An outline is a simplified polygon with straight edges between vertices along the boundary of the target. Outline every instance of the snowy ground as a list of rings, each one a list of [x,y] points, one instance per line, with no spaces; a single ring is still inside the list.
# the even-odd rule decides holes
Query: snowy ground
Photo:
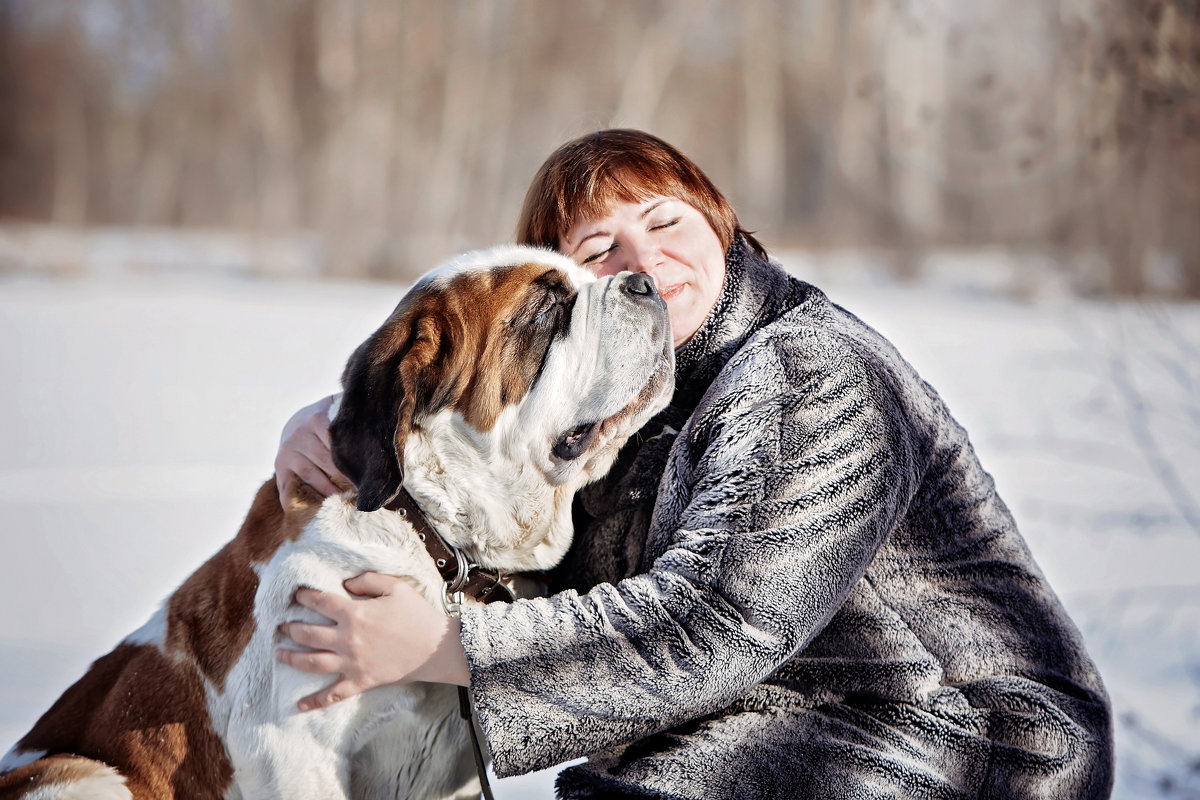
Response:
[[[334,390],[345,357],[390,312],[402,289],[384,285],[270,282],[231,277],[115,277],[62,281],[0,276],[0,371],[8,388],[0,394],[0,543],[0,752],[4,751],[90,662],[139,625],[176,584],[235,532],[259,481],[269,475],[279,429],[292,411]],[[1060,297],[1025,303],[997,297],[952,280],[922,289],[846,274],[798,259],[806,276],[890,337],[942,394],[968,430],[1045,570],[1079,623],[1108,682],[1118,717],[1118,798],[1200,796],[1200,306],[1091,303]],[[499,782],[500,798],[552,797],[549,774]]]

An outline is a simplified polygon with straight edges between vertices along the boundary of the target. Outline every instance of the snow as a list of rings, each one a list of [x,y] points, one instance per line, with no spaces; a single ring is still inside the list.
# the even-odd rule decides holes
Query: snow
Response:
[[[390,311],[404,290],[400,285],[258,280],[236,275],[135,275],[108,271],[70,280],[0,275],[0,373],[8,378],[0,399],[0,494],[4,556],[0,563],[0,713],[0,751],[6,750],[92,661],[142,624],[178,583],[235,532],[259,482],[270,475],[279,430],[293,411],[334,390],[347,355]],[[1082,301],[1059,291],[1018,301],[966,280],[943,258],[934,285],[902,284],[825,259],[797,256],[796,269],[890,338],[942,395],[968,430],[1044,570],[1083,630],[1112,695],[1118,723],[1118,798],[1200,797],[1200,372],[1200,305]],[[496,783],[498,797],[551,797],[552,771]]]

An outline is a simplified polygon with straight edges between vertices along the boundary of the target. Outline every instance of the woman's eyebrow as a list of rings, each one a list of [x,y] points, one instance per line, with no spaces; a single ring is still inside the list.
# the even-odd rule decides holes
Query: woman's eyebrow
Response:
[[[648,206],[639,213],[639,218],[644,218],[657,208],[665,203],[669,202],[670,198],[662,198]]]
[[[599,229],[595,231],[580,239],[580,240],[577,244],[573,246],[572,251],[577,252],[580,247],[588,240],[599,236],[605,236],[612,235],[605,229]]]

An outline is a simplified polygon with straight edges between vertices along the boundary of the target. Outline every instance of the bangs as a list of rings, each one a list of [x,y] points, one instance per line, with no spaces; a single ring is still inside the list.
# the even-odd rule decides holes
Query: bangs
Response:
[[[607,216],[618,203],[639,203],[657,195],[688,198],[677,180],[664,180],[664,176],[626,165],[616,166],[603,164],[579,175],[577,180],[560,182],[555,202],[557,219],[553,233],[554,244],[557,248],[558,239],[577,224]]]
[[[564,144],[544,162],[533,180],[525,197],[516,233],[517,242],[557,250],[562,236],[579,223],[607,217],[619,203],[639,203],[653,196],[673,197],[688,203],[703,214],[725,248],[729,248],[736,234],[746,235],[756,251],[763,252],[760,245],[741,228],[733,211],[724,197],[698,167],[675,148],[658,138],[640,131],[616,129],[589,134]]]

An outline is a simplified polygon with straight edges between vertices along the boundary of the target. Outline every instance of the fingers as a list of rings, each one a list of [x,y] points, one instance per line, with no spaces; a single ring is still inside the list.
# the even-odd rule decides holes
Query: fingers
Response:
[[[340,642],[339,628],[332,625],[323,625],[299,622],[283,622],[278,627],[279,632],[297,644],[318,650],[334,651]]]
[[[347,591],[357,596],[372,597],[379,597],[391,594],[394,592],[397,583],[404,582],[401,578],[374,572],[368,572],[347,580],[343,584]]]
[[[323,496],[327,497],[338,494],[342,491],[328,472],[310,460],[306,459],[297,464],[289,471],[297,478],[311,487]],[[282,474],[287,478],[287,471],[281,472],[277,467],[277,475]]]
[[[277,486],[281,497],[287,503],[293,499],[294,490],[291,484],[293,478],[306,483],[323,496],[330,496],[350,488],[351,484],[338,470],[332,459],[328,411],[334,397],[328,397],[298,411],[284,426],[275,460]]]
[[[327,496],[340,492],[339,483],[349,486],[349,482],[338,470],[333,462],[328,442],[323,440],[317,432],[310,430],[300,430],[282,442],[275,460],[276,473],[285,477],[291,472]]]
[[[276,656],[279,661],[301,671],[313,673],[323,673],[336,672],[337,659],[333,654],[319,652],[307,653],[281,648],[276,651]],[[319,709],[360,693],[363,689],[352,681],[339,677],[338,681],[329,687],[302,699],[298,703],[299,710],[304,711]]]
[[[294,599],[296,603],[316,612],[336,624],[343,623],[351,609],[349,605],[352,601],[334,594],[323,592],[309,588],[300,588],[295,591]]]
[[[296,498],[299,484],[306,484],[323,497],[327,497],[338,494],[345,490],[336,482],[343,479],[335,469],[333,477],[311,460],[299,452],[289,450],[280,452],[275,461],[275,469],[276,481],[281,500],[285,507]]]
[[[308,711],[326,707],[339,701],[360,693],[363,690],[351,682],[343,679],[337,682],[328,688],[304,698],[299,701],[298,706],[301,711]]]
[[[288,440],[288,446],[292,448],[301,456],[331,478],[336,477],[343,478],[332,459],[331,444],[327,427],[316,430],[308,428],[297,432],[295,436]]]
[[[276,660],[300,671],[311,673],[339,673],[342,660],[337,654],[326,651],[306,652],[298,651],[286,648],[276,648]]]

